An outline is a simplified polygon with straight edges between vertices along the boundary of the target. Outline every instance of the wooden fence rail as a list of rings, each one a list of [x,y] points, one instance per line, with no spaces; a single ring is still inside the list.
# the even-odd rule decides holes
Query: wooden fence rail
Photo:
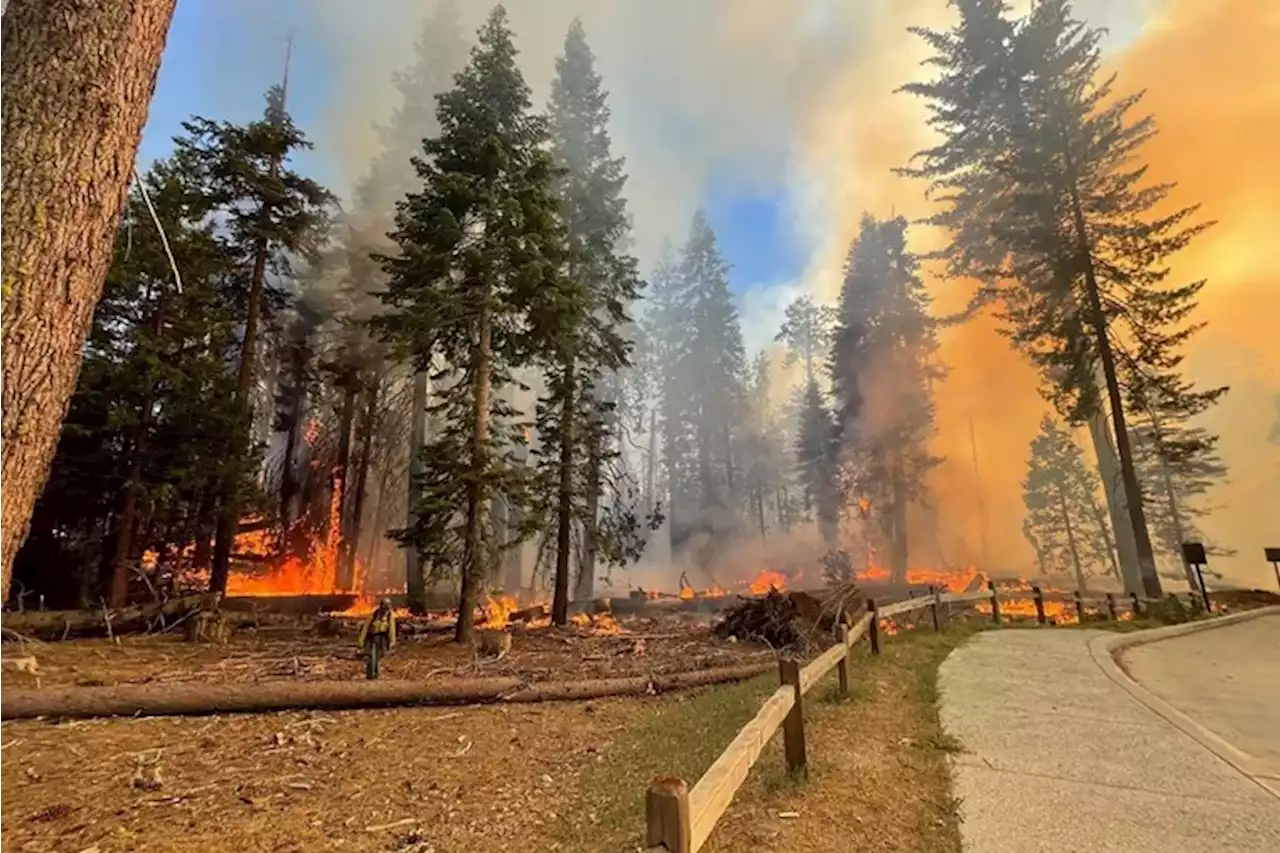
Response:
[[[853,626],[840,626],[839,641],[802,668],[792,657],[779,658],[780,685],[691,789],[684,780],[668,777],[653,781],[646,794],[646,843],[650,852],[696,853],[705,843],[766,746],[780,727],[783,731],[785,760],[791,773],[806,773],[807,757],[804,726],[804,696],[833,669],[837,670],[839,694],[849,694],[849,655],[854,646],[865,636],[873,654],[879,654],[881,642],[880,620],[929,609],[934,632],[942,631],[947,620],[943,605],[989,602],[993,624],[1003,624],[1002,600],[1028,598],[1020,591],[1001,591],[992,581],[985,590],[956,594],[933,591],[930,595],[911,598],[881,607],[871,598],[866,601],[867,613]],[[1030,589],[1039,625],[1048,625],[1045,601],[1072,601],[1079,621],[1084,621],[1086,603],[1105,606],[1109,620],[1119,620],[1119,601],[1114,594],[1046,593],[1037,585]],[[1126,604],[1134,617],[1140,615],[1144,606],[1161,600],[1128,595]]]

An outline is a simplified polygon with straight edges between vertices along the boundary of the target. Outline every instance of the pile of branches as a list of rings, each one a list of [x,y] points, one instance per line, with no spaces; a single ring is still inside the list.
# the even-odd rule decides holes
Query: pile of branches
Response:
[[[773,588],[763,597],[744,599],[727,611],[721,621],[716,624],[714,631],[717,636],[724,638],[734,637],[741,641],[764,643],[776,649],[799,649],[808,645],[808,641],[798,624],[799,608],[793,599]]]

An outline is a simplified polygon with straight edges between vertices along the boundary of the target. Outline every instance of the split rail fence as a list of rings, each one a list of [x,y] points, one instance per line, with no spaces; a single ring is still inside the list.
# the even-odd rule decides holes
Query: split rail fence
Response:
[[[880,654],[882,640],[880,620],[928,609],[934,632],[943,631],[952,604],[989,602],[991,618],[996,626],[1003,624],[1002,598],[1025,600],[1027,595],[1004,595],[992,582],[986,590],[960,594],[937,592],[880,607],[873,599],[866,599],[866,613],[852,626],[840,625],[838,642],[803,667],[793,658],[779,658],[780,686],[762,705],[756,716],[741,729],[732,742],[692,787],[683,779],[670,777],[654,780],[646,794],[646,843],[649,852],[695,853],[703,846],[772,736],[782,728],[785,759],[790,772],[805,773],[807,762],[804,717],[804,695],[835,668],[840,695],[847,695],[851,676],[849,656],[854,646],[866,637],[872,654]],[[1109,620],[1118,620],[1123,612],[1139,616],[1143,607],[1161,601],[1128,594],[1046,593],[1038,585],[1031,589],[1037,622],[1042,625],[1051,624],[1046,612],[1046,601],[1070,601],[1080,622],[1084,620],[1087,604],[1102,605]]]

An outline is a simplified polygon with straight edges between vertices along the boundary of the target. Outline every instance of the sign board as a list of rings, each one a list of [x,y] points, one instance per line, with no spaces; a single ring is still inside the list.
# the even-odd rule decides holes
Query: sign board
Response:
[[[1280,563],[1280,547],[1264,547],[1265,558],[1268,562],[1275,563]]]
[[[1207,565],[1207,558],[1205,548],[1203,544],[1198,542],[1184,542],[1181,547],[1184,559],[1188,564],[1202,566]]]

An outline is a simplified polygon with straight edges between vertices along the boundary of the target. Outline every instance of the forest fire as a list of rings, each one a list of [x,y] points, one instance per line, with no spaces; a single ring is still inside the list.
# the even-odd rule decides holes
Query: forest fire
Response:
[[[786,576],[779,572],[770,570],[763,570],[747,585],[752,595],[765,595],[772,589],[782,591],[786,590]]]

